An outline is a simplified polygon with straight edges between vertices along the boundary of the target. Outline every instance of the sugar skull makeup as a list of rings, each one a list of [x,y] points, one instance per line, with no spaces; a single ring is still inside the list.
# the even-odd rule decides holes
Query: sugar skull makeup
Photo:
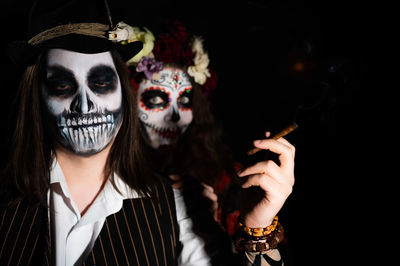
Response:
[[[141,121],[145,127],[149,143],[152,147],[157,149],[162,145],[170,145],[176,142],[181,134],[185,131],[193,119],[192,104],[192,85],[188,76],[180,68],[165,67],[160,73],[160,78],[156,80],[155,79],[149,80],[145,79],[139,84],[138,95],[139,115]]]
[[[120,82],[111,54],[107,52],[95,54],[85,54],[59,49],[51,49],[48,54],[46,70],[42,84],[42,93],[56,138],[63,147],[77,154],[87,156],[98,153],[106,147],[116,135],[122,122],[122,94]]]

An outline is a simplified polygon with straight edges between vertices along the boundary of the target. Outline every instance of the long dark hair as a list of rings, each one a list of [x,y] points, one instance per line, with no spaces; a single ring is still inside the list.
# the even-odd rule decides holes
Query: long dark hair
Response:
[[[44,103],[40,91],[40,78],[44,70],[45,62],[45,54],[41,54],[35,65],[28,66],[22,77],[16,97],[17,107],[15,128],[12,138],[12,143],[8,162],[1,176],[2,186],[13,189],[21,196],[28,199],[36,199],[45,204],[47,192],[49,188],[50,170],[53,159],[54,149],[52,138],[45,128],[44,113]],[[123,122],[111,148],[107,161],[104,174],[113,177],[112,173],[116,173],[132,188],[144,194],[151,193],[150,187],[155,181],[142,154],[142,144],[139,128],[136,102],[127,67],[122,59],[116,51],[111,52],[121,83],[123,98]]]
[[[230,150],[225,144],[222,137],[222,127],[216,121],[209,107],[209,103],[203,94],[199,85],[192,80],[193,89],[193,118],[192,122],[186,131],[179,140],[176,146],[172,162],[172,166],[176,173],[183,177],[188,176],[193,177],[198,180],[212,186],[217,185],[223,171],[232,176],[233,166]]]
[[[227,174],[232,178],[236,178],[236,173],[234,169],[233,159],[229,148],[225,143],[223,139],[223,129],[217,122],[209,107],[209,103],[202,92],[201,86],[196,83],[192,77],[188,75],[184,67],[178,63],[169,63],[167,66],[178,68],[185,71],[191,82],[193,94],[192,101],[193,120],[185,132],[176,143],[166,150],[155,150],[146,144],[146,154],[149,154],[153,168],[164,174],[174,174],[178,175],[182,178],[193,178],[199,182],[203,182],[214,187],[218,184],[221,174]],[[138,73],[132,68],[132,77],[137,85],[145,78],[143,73]],[[142,137],[146,136],[145,129],[142,127],[143,132]]]
[[[151,158],[152,167],[158,170],[162,175],[167,177],[170,174],[179,175],[180,189],[182,193],[187,215],[192,218],[192,231],[205,241],[205,250],[211,261],[211,265],[225,265],[226,261],[230,260],[231,252],[231,241],[215,220],[211,211],[213,202],[203,195],[204,188],[201,183],[205,183],[213,187],[217,194],[221,178],[226,175],[230,177],[233,182],[237,183],[237,176],[229,147],[225,143],[223,139],[223,129],[217,122],[212,113],[207,100],[203,94],[200,87],[190,76],[192,87],[192,102],[193,120],[187,129],[175,145],[171,145],[168,150],[155,150],[149,145],[146,146],[146,151],[150,154]],[[142,73],[133,72],[134,81],[138,84],[143,80],[144,76]],[[185,68],[175,64],[167,64],[171,66],[184,70]],[[146,129],[142,126],[143,134],[143,140],[146,135]],[[221,204],[224,203],[223,198],[219,198]]]

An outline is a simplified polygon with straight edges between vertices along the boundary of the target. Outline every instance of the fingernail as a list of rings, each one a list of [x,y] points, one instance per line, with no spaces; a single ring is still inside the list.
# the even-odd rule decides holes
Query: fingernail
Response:
[[[256,145],[260,144],[261,142],[261,140],[255,140],[254,143]]]

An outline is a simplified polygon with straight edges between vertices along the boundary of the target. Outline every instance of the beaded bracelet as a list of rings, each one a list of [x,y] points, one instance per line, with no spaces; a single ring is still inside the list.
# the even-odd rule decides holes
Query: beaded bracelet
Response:
[[[239,226],[249,235],[255,237],[263,237],[268,235],[275,230],[278,224],[278,216],[275,216],[273,220],[272,224],[264,228],[250,228],[245,226],[240,222],[239,221]]]
[[[235,245],[236,250],[239,251],[243,250],[247,252],[262,252],[267,251],[271,249],[276,249],[279,243],[281,243],[284,239],[284,230],[282,225],[278,223],[274,231],[267,235],[263,237],[257,238],[259,240],[255,240],[255,238],[246,234],[242,234],[236,238]]]

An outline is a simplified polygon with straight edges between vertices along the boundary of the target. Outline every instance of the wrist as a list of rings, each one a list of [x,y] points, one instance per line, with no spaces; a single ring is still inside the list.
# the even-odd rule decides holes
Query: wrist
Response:
[[[260,217],[253,217],[249,215],[247,215],[243,218],[242,222],[244,226],[251,228],[263,228],[268,226],[272,224],[275,216],[270,216],[260,219]]]

